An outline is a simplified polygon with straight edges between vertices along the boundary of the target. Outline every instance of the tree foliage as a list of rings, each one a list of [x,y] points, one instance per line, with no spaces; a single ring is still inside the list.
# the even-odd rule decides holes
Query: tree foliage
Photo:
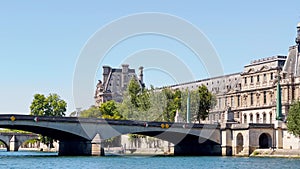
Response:
[[[59,95],[55,94],[50,94],[48,95],[50,96],[46,97],[42,94],[35,94],[32,102],[30,108],[30,115],[41,116],[58,116],[60,117],[65,116],[65,112],[66,110],[67,104],[64,100],[60,99]],[[53,146],[53,141],[55,141],[51,138],[46,136],[41,136],[40,138],[41,142],[50,146],[51,149]]]
[[[297,101],[293,103],[290,108],[288,112],[287,120],[287,124],[288,130],[289,131],[295,135],[296,136],[300,136],[300,101]]]
[[[172,90],[169,88],[164,88],[162,91],[166,99],[166,106],[164,107],[163,116],[164,121],[173,122],[176,114],[176,111],[180,109],[181,107],[181,101],[182,103],[181,96],[181,91],[179,90]]]
[[[80,117],[89,118],[100,118],[101,116],[101,112],[99,108],[100,107],[97,107],[93,105],[94,106],[92,106],[88,109],[84,110],[80,112]]]
[[[208,115],[209,114],[209,110],[216,104],[216,99],[214,95],[210,92],[209,91],[205,85],[201,85],[196,91],[196,99],[198,107],[198,111],[196,113],[196,118],[200,124],[200,120],[204,120]]]
[[[118,108],[119,106],[115,101],[111,100],[101,104],[100,107],[92,106],[88,109],[84,110],[80,112],[80,117],[89,118],[95,118],[112,119],[123,119],[122,115],[119,113]]]
[[[101,112],[102,118],[107,119],[117,119],[115,120],[121,119],[123,118],[121,114],[119,112],[117,108],[117,105],[115,101],[112,100],[108,101],[104,103],[103,102],[99,108],[100,112]]]
[[[46,97],[42,94],[35,94],[32,102],[30,108],[30,115],[43,116],[65,116],[65,112],[66,110],[67,104],[64,100],[60,99],[60,96],[56,94],[50,94],[48,95],[50,96]]]
[[[138,97],[141,91],[141,88],[138,82],[135,78],[132,78],[129,83],[127,90],[128,90],[128,93],[130,97],[131,104],[136,107],[139,107],[139,99]]]

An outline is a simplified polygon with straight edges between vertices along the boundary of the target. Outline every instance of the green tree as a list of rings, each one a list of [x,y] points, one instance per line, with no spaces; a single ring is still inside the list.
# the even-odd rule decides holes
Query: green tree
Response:
[[[102,115],[102,118],[107,119],[114,119],[119,120],[117,119],[122,119],[123,117],[119,112],[117,108],[117,103],[113,100],[111,100],[101,104],[99,108],[100,111]]]
[[[128,90],[128,95],[129,93],[131,103],[136,107],[139,107],[138,98],[139,93],[141,92],[141,88],[138,82],[135,78],[132,78],[129,83],[127,90]]]
[[[123,93],[123,99],[122,103],[118,106],[117,110],[121,113],[124,118],[132,120],[148,120],[149,115],[148,110],[150,109],[151,105],[150,101],[151,93],[150,91],[140,86],[139,82],[134,78],[133,77],[130,81],[128,86],[126,92]]]
[[[164,88],[162,91],[166,99],[166,104],[164,108],[163,114],[163,118],[165,121],[169,121],[173,122],[174,120],[175,114],[176,116],[176,111],[180,109],[181,107],[181,91],[177,89],[176,90],[172,90],[169,88]]]
[[[97,107],[93,105],[88,109],[84,110],[80,112],[80,117],[89,118],[100,118],[101,116],[102,115],[100,110],[99,107]],[[76,111],[75,113],[77,113]]]
[[[50,94],[48,95],[50,96],[46,97],[42,94],[35,94],[32,102],[30,108],[30,115],[41,116],[57,116],[62,117],[60,116],[65,116],[66,106],[67,108],[67,103],[63,100],[56,94]],[[45,144],[50,145],[48,146],[53,147],[53,141],[55,141],[51,138],[46,136],[41,136],[40,140]]]
[[[198,120],[200,124],[200,120],[204,120],[208,115],[209,114],[209,110],[214,106],[215,106],[216,101],[216,97],[210,92],[209,91],[205,85],[201,85],[196,91],[196,102],[198,106],[197,108],[196,115],[196,120]]]
[[[65,116],[66,106],[67,108],[67,103],[63,100],[56,94],[50,94],[48,95],[50,96],[46,97],[42,94],[35,94],[32,102],[30,108],[30,115],[43,116]]]
[[[297,101],[293,103],[290,108],[288,112],[287,120],[287,124],[288,130],[289,131],[294,134],[294,135],[299,137],[300,135],[300,101]]]

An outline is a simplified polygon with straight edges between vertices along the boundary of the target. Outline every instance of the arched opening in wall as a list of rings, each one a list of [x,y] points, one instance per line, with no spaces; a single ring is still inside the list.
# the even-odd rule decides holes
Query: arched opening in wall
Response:
[[[244,144],[243,135],[240,133],[238,133],[236,140],[236,154],[240,153],[243,149]]]
[[[272,147],[272,136],[271,138],[270,134],[266,133],[262,133],[259,137],[259,147],[260,149],[264,149]]]
[[[0,140],[0,151],[8,151],[8,147],[3,140]]]
[[[266,113],[264,111],[263,116],[263,123],[266,123]]]
[[[258,112],[256,115],[256,123],[260,123],[260,116]]]
[[[244,122],[246,125],[247,121],[247,116],[248,115],[244,114]]]
[[[250,123],[253,123],[253,114],[251,112],[250,117]]]
[[[270,118],[269,123],[271,124],[272,123],[273,115],[271,111],[269,114],[270,117],[268,118]]]

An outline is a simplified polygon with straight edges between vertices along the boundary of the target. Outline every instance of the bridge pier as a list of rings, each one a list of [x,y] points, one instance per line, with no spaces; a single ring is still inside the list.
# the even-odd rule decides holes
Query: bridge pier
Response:
[[[8,150],[11,151],[18,151],[19,145],[18,140],[17,140],[15,135],[13,135],[9,143],[9,147]]]
[[[61,156],[92,156],[90,155],[97,156],[105,156],[104,149],[102,145],[102,141],[100,138],[99,134],[97,134],[92,141],[84,140],[67,140],[59,141],[59,151],[58,155]]]

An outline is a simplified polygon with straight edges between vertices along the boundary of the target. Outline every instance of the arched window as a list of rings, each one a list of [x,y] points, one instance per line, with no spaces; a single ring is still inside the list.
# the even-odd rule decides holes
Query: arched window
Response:
[[[247,121],[247,116],[248,115],[244,114],[244,122],[246,125]]]
[[[273,118],[272,112],[271,111],[269,117],[270,115],[270,121],[269,121],[271,125]]]
[[[250,123],[253,123],[253,114],[251,112],[250,117]]]
[[[263,116],[263,123],[266,123],[266,113],[264,111]]]
[[[256,115],[256,123],[260,123],[260,116],[258,112]]]

